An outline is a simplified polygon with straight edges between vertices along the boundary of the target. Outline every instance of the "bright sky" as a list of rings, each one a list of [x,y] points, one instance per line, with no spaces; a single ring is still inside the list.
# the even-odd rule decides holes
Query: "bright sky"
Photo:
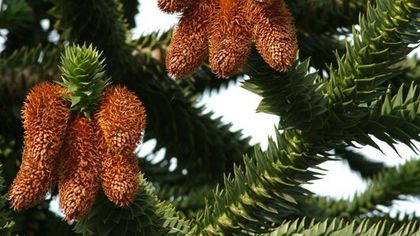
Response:
[[[222,116],[224,122],[230,122],[234,124],[233,129],[242,129],[244,134],[252,137],[252,143],[261,143],[263,147],[266,146],[268,136],[274,135],[274,127],[278,122],[278,117],[270,115],[254,112],[261,98],[253,93],[243,89],[238,84],[232,86],[228,89],[216,94],[205,95],[199,104],[206,104],[208,110],[214,111],[217,116]],[[327,170],[326,175],[320,180],[315,181],[312,185],[307,186],[308,189],[318,194],[338,198],[349,198],[356,192],[363,191],[367,186],[360,177],[349,170],[348,166],[339,162],[329,161],[320,166]],[[138,27],[134,31],[133,37],[159,30],[165,30],[176,24],[178,16],[165,14],[158,9],[156,0],[140,0],[141,3],[140,12],[136,19]],[[380,145],[383,151],[386,155],[375,149],[370,147],[365,147],[360,150],[376,160],[384,161],[387,165],[394,166],[402,163],[409,158],[416,156],[414,152],[404,145],[398,145],[398,150],[403,158],[401,158],[389,147],[385,145]],[[420,212],[420,206],[419,202],[405,202],[397,201],[394,207],[409,212],[415,211]]]

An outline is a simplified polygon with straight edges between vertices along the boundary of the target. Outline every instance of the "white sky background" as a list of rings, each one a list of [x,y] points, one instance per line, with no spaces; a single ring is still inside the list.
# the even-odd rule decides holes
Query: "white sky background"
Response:
[[[234,130],[242,129],[244,134],[252,137],[251,144],[260,143],[264,147],[266,146],[268,137],[274,135],[274,127],[278,122],[278,117],[261,113],[254,112],[262,98],[242,88],[237,84],[229,87],[229,88],[218,93],[206,94],[199,103],[205,104],[208,110],[214,111],[217,116],[222,116],[224,122],[232,122]],[[360,177],[350,171],[348,166],[339,162],[329,161],[320,166],[327,170],[325,176],[320,180],[314,181],[312,185],[308,185],[307,188],[319,195],[330,196],[337,198],[348,198],[357,192],[362,192],[367,186]],[[166,14],[157,9],[157,0],[140,0],[141,5],[140,10],[140,14],[136,17],[137,27],[133,33],[133,37],[137,37],[143,34],[147,34],[157,30],[166,30],[176,24],[179,16]],[[398,145],[398,150],[402,157],[401,159],[390,147],[381,144],[381,147],[386,156],[376,149],[369,147],[362,148],[361,151],[368,156],[378,160],[383,161],[390,166],[394,166],[402,163],[409,158],[417,156],[414,152],[404,145]],[[420,201],[406,202],[398,201],[393,208],[393,212],[397,208],[406,212],[420,212]]]

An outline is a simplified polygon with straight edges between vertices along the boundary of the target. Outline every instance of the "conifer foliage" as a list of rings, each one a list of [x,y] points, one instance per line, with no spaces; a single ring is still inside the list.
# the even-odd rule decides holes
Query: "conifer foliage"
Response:
[[[145,127],[145,111],[139,99],[124,87],[118,86],[111,86],[105,90],[109,83],[104,78],[103,61],[99,61],[100,54],[91,46],[72,46],[67,47],[63,55],[61,64],[62,80],[59,84],[43,83],[34,87],[26,99],[23,112],[25,134],[22,164],[8,194],[13,208],[17,211],[34,206],[44,199],[47,192],[51,191],[57,181],[61,208],[65,215],[65,220],[79,219],[86,215],[91,209],[101,182],[106,195],[111,201],[120,206],[125,206],[131,203],[138,189],[138,170],[137,159],[131,155],[142,137],[141,133]]]
[[[167,13],[181,15],[178,23],[172,30],[131,38],[130,30],[143,24],[134,20],[140,3],[136,0],[34,0],[3,0],[0,4],[0,31],[4,40],[0,57],[0,235],[272,235],[420,235],[418,216],[401,213],[395,216],[384,210],[396,201],[420,195],[420,163],[418,158],[402,156],[408,161],[397,167],[389,167],[353,150],[354,146],[371,146],[381,151],[378,139],[398,151],[396,142],[417,150],[416,142],[420,141],[420,69],[418,56],[410,54],[420,43],[420,2],[416,0],[300,0],[155,0],[160,9]],[[231,124],[224,123],[198,103],[205,91],[216,92],[234,84],[244,76],[242,87],[262,97],[257,111],[280,117],[275,137],[268,137],[268,147],[252,146],[241,131],[231,131]],[[368,188],[349,199],[333,199],[316,195],[304,188],[305,184],[322,177],[317,166],[332,159],[347,162],[352,170],[368,182]],[[145,142],[155,142],[154,148],[143,157],[138,153],[143,137]],[[58,199],[63,218],[50,211],[50,201]]]

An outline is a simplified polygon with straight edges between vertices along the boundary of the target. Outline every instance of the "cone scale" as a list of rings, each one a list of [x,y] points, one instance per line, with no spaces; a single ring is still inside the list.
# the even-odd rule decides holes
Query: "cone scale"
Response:
[[[58,183],[60,208],[64,211],[66,221],[80,219],[89,213],[96,198],[97,191],[102,187],[108,198],[118,206],[127,206],[132,202],[138,191],[139,179],[139,169],[137,159],[133,153],[135,148],[141,141],[146,122],[146,115],[145,110],[140,100],[126,88],[121,86],[110,86],[109,79],[105,79],[105,66],[99,52],[91,46],[70,46],[66,48],[61,58],[61,64],[62,80],[56,84],[47,83],[38,85],[31,90],[27,97],[23,111],[25,135],[23,158],[19,172],[13,183],[8,195],[12,206],[16,211],[34,206],[43,200],[48,192]]]
[[[174,31],[166,58],[166,65],[168,73],[173,77],[177,78],[187,76],[193,73],[203,62],[208,57],[212,71],[220,78],[227,77],[239,71],[245,63],[253,43],[267,64],[274,69],[281,72],[286,72],[292,67],[297,55],[297,42],[293,19],[283,0],[200,0],[196,1],[176,0],[159,0],[159,6],[163,11],[171,13],[176,12],[182,12],[180,20]]]

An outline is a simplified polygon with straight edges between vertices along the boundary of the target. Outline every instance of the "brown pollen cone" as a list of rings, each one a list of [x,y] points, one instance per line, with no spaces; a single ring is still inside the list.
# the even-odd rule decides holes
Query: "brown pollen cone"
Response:
[[[56,172],[60,150],[62,146],[70,114],[67,103],[62,97],[65,89],[56,84],[44,83],[33,88],[28,94],[22,111],[23,115],[23,126],[25,131],[22,163],[19,171],[8,193],[8,197],[14,210],[19,210],[33,206],[43,200],[52,187],[55,181],[54,179]]]
[[[113,155],[108,152],[105,152],[106,148],[101,148],[102,152],[101,153],[102,162],[101,163],[101,179],[102,187],[106,196],[107,196],[109,200],[119,206],[126,206],[130,204],[135,197],[138,190],[139,182],[138,176],[139,172],[138,161],[134,154],[115,154]]]
[[[205,60],[208,55],[208,48],[209,26],[216,8],[216,0],[202,0],[196,2],[186,9],[185,10],[177,26],[174,31],[166,57],[166,66],[169,74],[176,78],[189,75]]]
[[[247,23],[246,14],[243,10],[241,0],[220,0],[220,8],[219,13],[215,18],[211,26],[210,43],[210,56],[209,58],[211,67],[214,73],[219,77],[225,77],[239,70],[241,66],[245,63],[250,51],[251,43],[251,37],[249,31],[249,27]]]
[[[180,12],[182,11],[193,4],[197,0],[158,0],[158,6],[161,10],[169,13]]]
[[[256,4],[253,0],[249,0],[245,5],[247,9],[248,21],[253,24],[252,35],[257,49],[265,61],[273,68],[279,71],[286,72],[293,64],[296,58],[297,52],[297,41],[293,19],[283,0],[278,0],[272,1],[272,4]]]
[[[60,206],[63,210],[67,221],[74,219],[79,219],[86,215],[90,210],[95,200],[97,191],[100,186],[99,181],[100,161],[95,141],[95,137],[94,128],[87,118],[81,115],[77,115],[69,127],[63,152],[64,156],[60,163],[59,180],[59,188]]]
[[[146,123],[146,113],[142,104],[135,94],[129,91],[126,87],[118,86],[110,86],[105,90],[100,103],[99,109],[95,115],[99,127],[103,133],[106,144],[108,148],[108,152],[111,154],[122,154],[125,156],[132,153],[142,138],[142,131],[144,131]]]
[[[101,101],[99,109],[95,115],[95,121],[98,127],[96,136],[100,153],[102,159],[101,166],[101,181],[104,192],[110,201],[114,202],[117,206],[127,206],[132,202],[138,190],[138,175],[139,171],[137,159],[133,153],[135,148],[142,138],[142,132],[145,128],[146,122],[146,113],[141,103],[137,97],[126,88],[117,86],[118,87],[109,87],[105,92]]]

